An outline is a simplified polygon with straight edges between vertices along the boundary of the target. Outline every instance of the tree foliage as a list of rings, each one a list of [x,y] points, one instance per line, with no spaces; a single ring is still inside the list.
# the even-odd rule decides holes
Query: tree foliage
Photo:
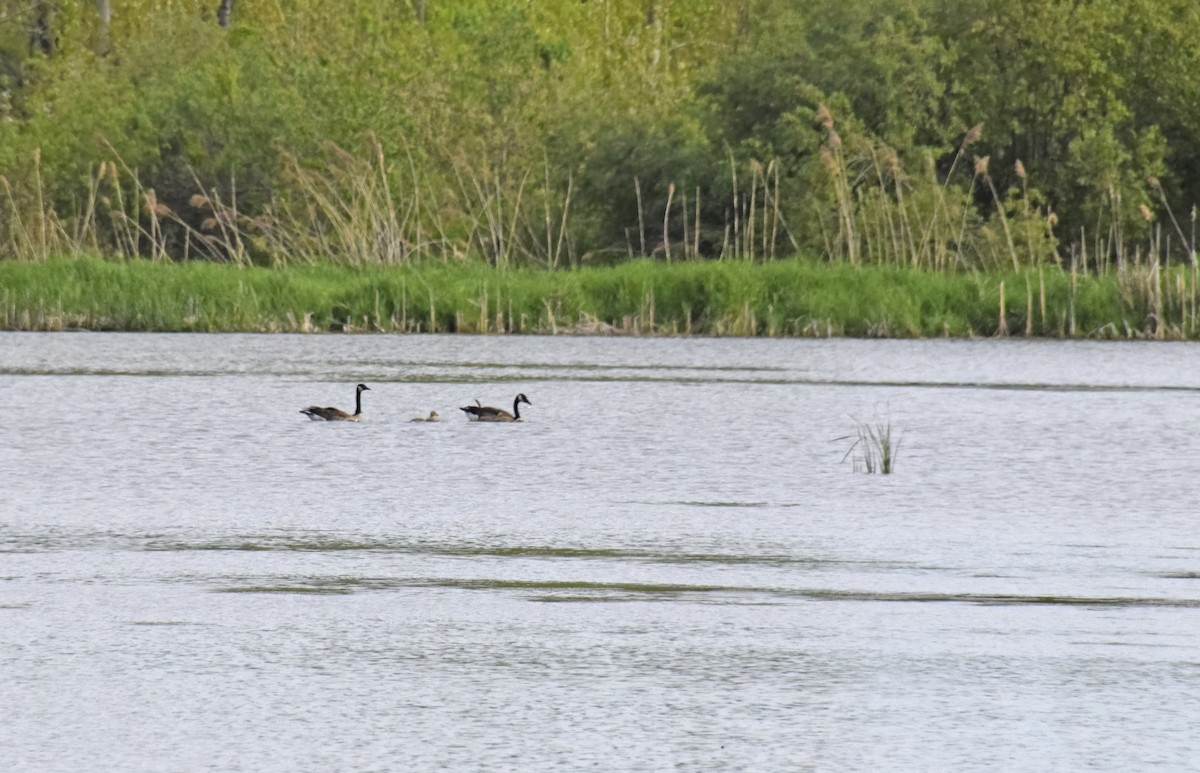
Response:
[[[942,0],[819,0],[802,4],[781,0],[299,0],[236,4],[228,28],[218,24],[218,0],[127,0],[119,4],[0,1],[0,256],[28,256],[32,247],[280,261],[288,250],[343,249],[327,237],[337,228],[362,229],[356,254],[453,258],[472,254],[498,264],[576,265],[626,256],[763,258],[800,250],[842,259],[953,267],[1066,260],[1076,252],[1119,260],[1134,249],[1192,257],[1193,208],[1200,195],[1200,45],[1189,32],[1200,26],[1200,7],[1185,0],[1134,0],[1119,4],[1072,0],[982,0],[969,6]]]

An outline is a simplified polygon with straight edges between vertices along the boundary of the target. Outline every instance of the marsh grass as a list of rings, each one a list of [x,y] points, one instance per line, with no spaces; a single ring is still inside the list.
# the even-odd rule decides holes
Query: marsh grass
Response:
[[[1054,267],[1023,269],[1021,273],[940,272],[903,267],[856,266],[795,259],[756,263],[737,261],[632,261],[609,267],[559,271],[523,268],[499,269],[476,262],[423,261],[394,266],[345,267],[324,263],[273,268],[197,261],[186,262],[61,258],[35,263],[0,261],[0,328],[17,330],[276,331],[533,333],[611,335],[938,337],[992,336],[1001,333],[1054,337],[1186,339],[1197,337],[1197,267],[1128,266],[1107,275],[1073,273]],[[1025,289],[1023,300],[1007,303],[1002,329],[998,287]]]
[[[192,176],[195,192],[186,202],[164,203],[115,152],[89,174],[85,199],[64,216],[49,203],[35,156],[33,182],[18,191],[0,176],[0,249],[18,259],[0,262],[0,327],[29,330],[55,329],[447,332],[648,335],[793,336],[1026,336],[1189,339],[1199,335],[1200,277],[1196,263],[1166,265],[1171,233],[1183,242],[1182,225],[1138,244],[1113,225],[1109,236],[1058,260],[1052,217],[1034,206],[1023,165],[1016,168],[1022,193],[995,217],[999,230],[982,221],[969,198],[979,185],[999,199],[986,157],[964,162],[983,129],[966,132],[947,175],[939,180],[931,163],[924,184],[914,184],[894,151],[867,140],[843,141],[827,110],[818,112],[831,203],[821,221],[826,247],[822,261],[776,257],[781,243],[799,249],[783,212],[779,164],[729,159],[732,194],[719,261],[700,260],[701,192],[668,187],[660,259],[633,259],[608,268],[591,267],[574,252],[571,222],[573,179],[560,185],[548,159],[537,173],[504,171],[481,160],[446,154],[452,186],[432,180],[410,152],[396,163],[372,137],[365,155],[330,146],[323,164],[291,159],[291,196],[279,196],[253,217],[243,210],[234,176],[217,189]],[[641,186],[637,178],[639,246],[647,248]],[[950,183],[955,174],[972,174],[966,189]]]
[[[835,439],[842,442],[849,440],[853,441],[840,462],[852,459],[854,471],[870,474],[891,474],[900,448],[900,433],[893,426],[890,416],[877,416],[869,422],[855,419],[855,433]]]
[[[1053,228],[1058,219],[1035,203],[1038,193],[1030,188],[1024,166],[1018,159],[1013,168],[1021,186],[1002,193],[991,176],[989,156],[968,158],[971,150],[983,137],[984,127],[978,124],[966,131],[954,150],[948,171],[940,176],[933,155],[927,156],[920,172],[909,171],[896,150],[869,136],[839,134],[832,113],[823,105],[817,108],[816,121],[823,135],[818,154],[825,182],[808,195],[808,206],[818,217],[826,256],[833,261],[907,266],[940,271],[970,270],[997,271],[1054,262],[1059,247]],[[974,198],[978,189],[985,189],[996,206],[990,217],[982,216]]]
[[[56,208],[42,181],[39,153],[20,187],[0,176],[0,254],[24,262],[59,262],[58,256],[102,256],[126,263],[144,257],[162,263],[194,260],[284,270],[277,281],[244,277],[220,300],[206,293],[232,280],[191,277],[198,289],[184,293],[167,274],[147,274],[145,289],[106,288],[109,274],[95,267],[81,269],[102,278],[93,290],[3,287],[0,324],[12,328],[96,327],[194,329],[374,330],[636,334],[924,336],[1000,335],[1126,338],[1194,338],[1199,334],[1194,209],[1188,236],[1156,179],[1146,183],[1167,213],[1168,228],[1151,223],[1148,239],[1134,238],[1120,212],[1129,207],[1115,191],[1091,234],[1081,232],[1068,250],[1060,247],[1056,224],[1019,159],[1013,189],[1000,191],[990,158],[972,155],[985,133],[981,125],[965,132],[943,174],[930,154],[917,171],[894,149],[849,127],[843,137],[828,108],[815,114],[820,135],[814,184],[798,190],[785,181],[779,160],[727,157],[730,188],[725,193],[667,183],[663,202],[646,201],[644,180],[634,175],[630,187],[638,209],[627,246],[631,261],[610,271],[571,271],[554,281],[542,275],[562,268],[587,269],[604,259],[576,252],[574,171],[557,169],[546,156],[537,168],[505,166],[486,154],[438,148],[427,158],[400,141],[401,156],[390,158],[378,138],[368,135],[362,149],[327,145],[321,158],[288,157],[284,185],[248,210],[232,173],[216,187],[191,174],[191,197],[165,202],[113,149],[88,177],[82,201]],[[814,233],[820,234],[822,264],[791,258]],[[981,213],[976,194],[991,197],[992,213]],[[317,298],[306,296],[313,280],[324,286]],[[379,274],[380,269],[404,267],[410,274]],[[268,303],[248,283],[267,286]],[[1186,266],[1167,259],[1185,249]],[[324,276],[322,265],[352,272]]]

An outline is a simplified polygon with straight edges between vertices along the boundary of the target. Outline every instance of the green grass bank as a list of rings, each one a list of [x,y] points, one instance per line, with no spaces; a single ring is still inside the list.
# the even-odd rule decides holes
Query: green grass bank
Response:
[[[495,269],[475,262],[353,268],[328,265],[255,268],[200,262],[108,261],[90,258],[66,258],[37,263],[0,261],[0,329],[33,331],[86,330],[233,332],[436,332],[744,336],[955,337],[1007,335],[1011,336],[1197,339],[1197,269],[1190,267],[1131,266],[1096,275],[1045,266],[1004,273],[948,272],[791,259],[764,263],[634,261],[610,267],[565,271]]]

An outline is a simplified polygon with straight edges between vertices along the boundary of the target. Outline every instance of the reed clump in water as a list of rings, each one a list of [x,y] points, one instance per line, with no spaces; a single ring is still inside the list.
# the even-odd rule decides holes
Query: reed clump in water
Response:
[[[841,437],[838,441],[853,440],[841,461],[852,460],[854,471],[870,474],[892,474],[900,446],[900,432],[894,429],[890,416],[884,417],[876,416],[872,421],[854,420],[856,425],[854,434]]]

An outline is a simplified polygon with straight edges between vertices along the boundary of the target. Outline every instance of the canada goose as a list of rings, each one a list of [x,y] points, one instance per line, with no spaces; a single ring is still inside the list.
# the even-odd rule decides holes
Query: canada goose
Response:
[[[412,422],[436,422],[441,421],[436,410],[431,410],[428,417],[416,417],[409,420]]]
[[[334,407],[327,407],[311,406],[300,411],[315,421],[358,421],[362,418],[361,395],[362,391],[369,391],[369,387],[361,383],[356,386],[356,394],[355,413],[351,414]]]
[[[468,416],[468,420],[486,422],[507,422],[522,421],[519,411],[519,404],[524,403],[528,405],[533,405],[523,393],[517,395],[514,401],[512,413],[498,408],[483,406],[476,399],[476,406],[460,407]]]

